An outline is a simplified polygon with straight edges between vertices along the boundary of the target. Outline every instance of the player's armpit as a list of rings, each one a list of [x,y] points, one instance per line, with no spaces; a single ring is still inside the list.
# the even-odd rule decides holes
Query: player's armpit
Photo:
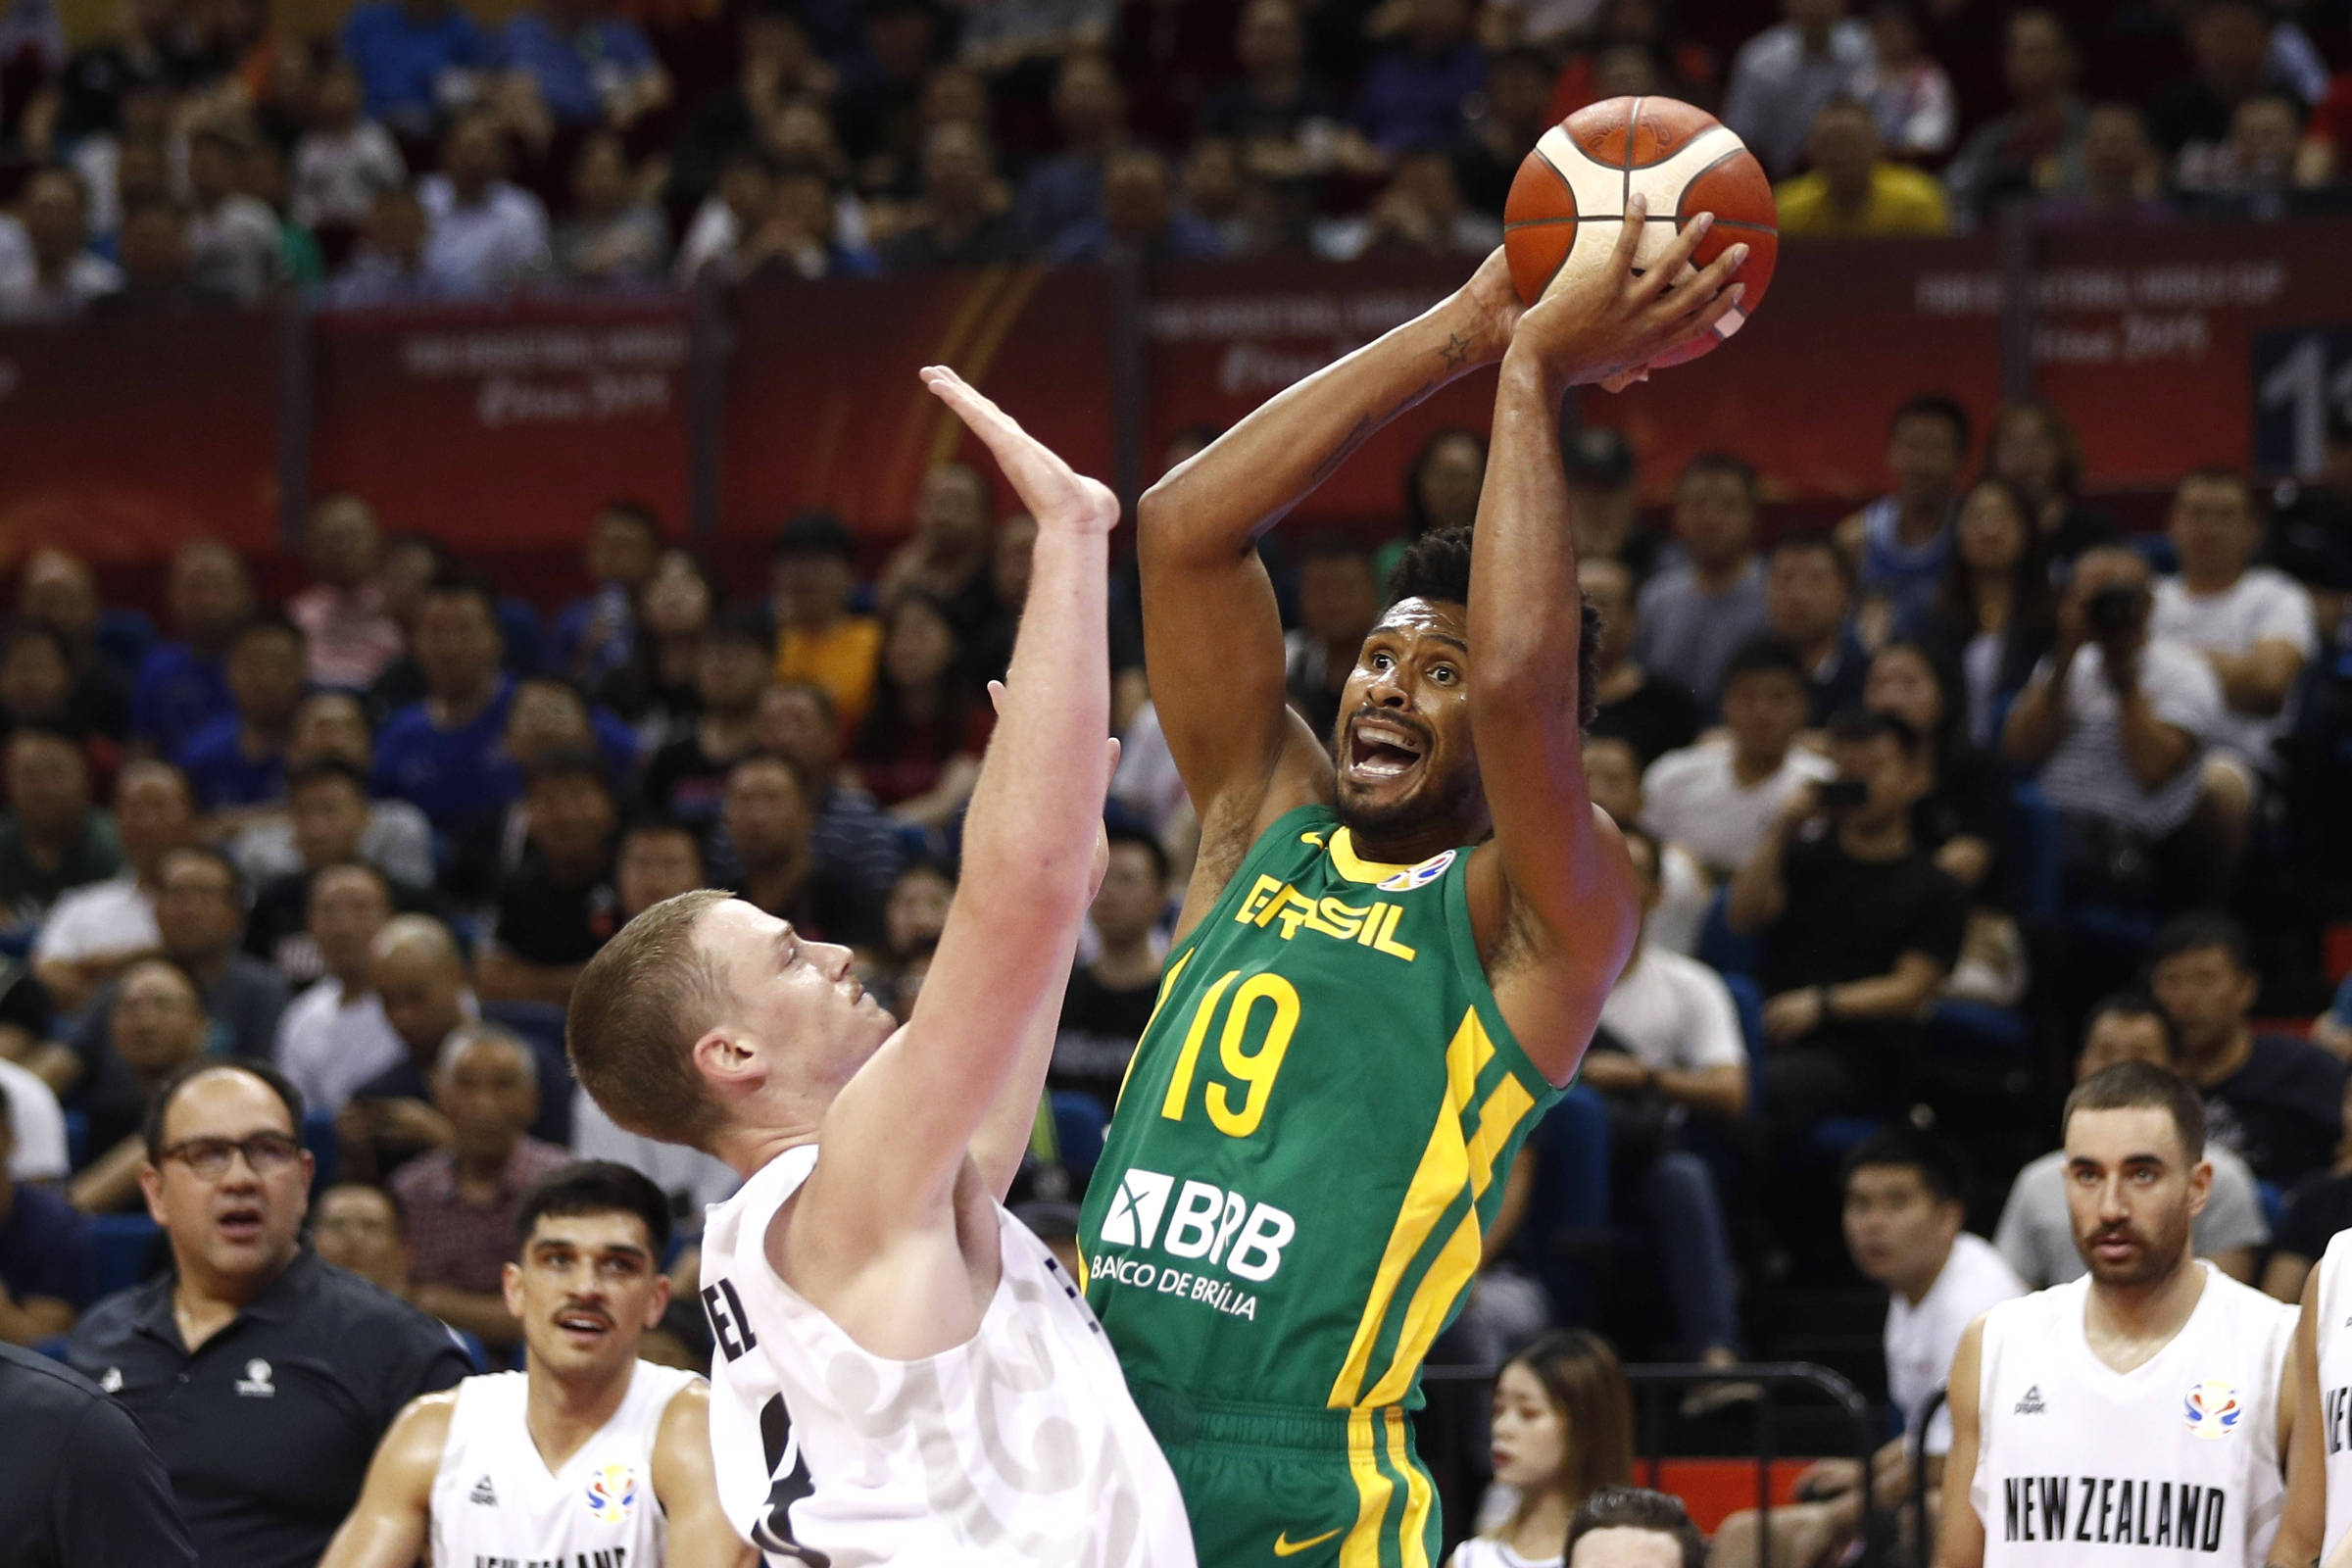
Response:
[[[699,1380],[680,1390],[668,1402],[660,1423],[651,1461],[654,1492],[667,1519],[666,1562],[673,1568],[758,1568],[759,1553],[738,1535],[722,1510],[718,1497],[708,1424],[709,1386]]]
[[[1947,1379],[1947,1407],[1952,1423],[1951,1446],[1944,1460],[1941,1482],[1942,1506],[1935,1559],[1936,1568],[1982,1568],[1985,1549],[1985,1530],[1971,1497],[1980,1438],[1982,1357],[1984,1318],[1982,1314],[1964,1331]]]
[[[456,1392],[446,1391],[412,1399],[389,1428],[370,1463],[360,1499],[336,1533],[320,1561],[319,1568],[411,1568],[423,1557],[428,1539],[430,1491],[445,1448]]]

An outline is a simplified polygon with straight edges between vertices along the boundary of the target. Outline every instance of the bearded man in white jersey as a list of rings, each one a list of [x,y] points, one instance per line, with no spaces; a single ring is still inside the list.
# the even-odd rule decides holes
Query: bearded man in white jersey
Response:
[[[621,1128],[713,1152],[747,1179],[740,1193],[711,1210],[704,1235],[701,1293],[714,1342],[711,1438],[725,1511],[770,1561],[837,1567],[1051,1564],[1057,1568],[1192,1568],[1193,1543],[1175,1483],[1076,1284],[1001,1202],[1026,1151],[1078,932],[1103,858],[1100,813],[1111,767],[1105,613],[1108,540],[1119,507],[951,372],[933,368],[922,378],[991,449],[1037,526],[1032,576],[997,725],[963,829],[962,875],[917,1006],[903,1027],[860,990],[847,949],[807,940],[789,924],[712,890],[680,895],[637,915],[585,968],[573,996],[567,1040],[579,1082]]]
[[[2081,1279],[1995,1306],[1966,1330],[1948,1379],[1953,1430],[1937,1561],[1940,1568],[2024,1564],[2261,1567],[2279,1525],[2285,1491],[2283,1470],[2300,1402],[2291,1370],[2294,1312],[2192,1256],[2192,1225],[2210,1193],[2203,1107],[2193,1089],[2168,1070],[2134,1060],[2087,1077],[2067,1099],[2063,1129],[2069,1212],[2088,1273]]]
[[[758,1561],[719,1509],[709,1440],[708,1387],[700,1377],[637,1359],[639,1340],[663,1314],[670,1289],[662,1269],[671,1231],[666,1197],[648,1178],[624,1165],[591,1161],[564,1166],[530,1190],[518,1214],[519,1258],[504,1267],[505,1303],[522,1324],[526,1368],[465,1379],[456,1388],[413,1400],[390,1427],[377,1451],[359,1501],[330,1544],[319,1568],[410,1568],[422,1558],[442,1568],[497,1563],[625,1568],[750,1568]]]

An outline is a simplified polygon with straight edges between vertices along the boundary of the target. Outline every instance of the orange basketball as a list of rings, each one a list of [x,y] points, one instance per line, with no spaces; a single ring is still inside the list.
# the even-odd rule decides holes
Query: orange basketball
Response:
[[[1653,262],[1687,220],[1711,211],[1716,223],[1692,254],[1693,265],[1704,266],[1732,244],[1745,242],[1751,254],[1737,277],[1746,285],[1743,298],[1707,335],[1651,363],[1655,368],[1685,363],[1710,351],[1738,330],[1762,301],[1777,261],[1777,210],[1767,176],[1738,135],[1704,111],[1661,97],[1623,97],[1588,106],[1545,133],[1523,162],[1505,201],[1505,247],[1515,286],[1522,300],[1532,305],[1565,278],[1606,264],[1619,235],[1624,206],[1636,190],[1646,196],[1648,216],[1636,266]]]

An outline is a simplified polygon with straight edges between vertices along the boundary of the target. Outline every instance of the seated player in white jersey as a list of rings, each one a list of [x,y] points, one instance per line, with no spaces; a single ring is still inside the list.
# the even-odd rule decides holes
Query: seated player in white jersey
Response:
[[[962,876],[916,1008],[903,1027],[859,988],[846,949],[819,943],[749,904],[710,890],[680,895],[637,915],[585,968],[573,996],[567,1038],[578,1080],[618,1126],[716,1154],[748,1180],[706,1223],[701,1291],[714,1340],[711,1437],[724,1509],[770,1560],[844,1568],[1036,1564],[1067,1568],[1191,1568],[1195,1552],[1176,1484],[1077,1285],[1002,1203],[1028,1145],[1081,920],[1104,858],[1100,814],[1111,768],[1105,619],[1107,543],[1119,507],[950,371],[933,368],[923,379],[988,445],[1037,524],[1031,582],[995,731],[963,830]]]
[[[1968,1328],[1954,1358],[1948,1386],[1953,1428],[1937,1558],[1938,1568],[1979,1568],[1980,1564],[2163,1565],[2262,1568],[2285,1505],[2284,1466],[2300,1404],[2291,1369],[2294,1311],[2192,1256],[2192,1225],[2211,1192],[2203,1106],[2194,1090],[2170,1071],[2134,1060],[2087,1077],[2068,1097],[2062,1132],[2070,1212],[2086,1276],[1993,1307]]]
[[[591,1161],[563,1166],[531,1190],[518,1212],[519,1258],[504,1269],[505,1301],[522,1325],[526,1369],[474,1377],[411,1402],[393,1423],[374,1455],[361,1498],[330,1544],[319,1568],[410,1568],[422,1559],[444,1568],[529,1563],[552,1568],[748,1568],[758,1560],[727,1522],[717,1498],[708,1427],[708,1386],[700,1377],[637,1359],[640,1336],[660,1322],[671,1293],[662,1268],[671,1233],[667,1200],[648,1178],[624,1165]]]

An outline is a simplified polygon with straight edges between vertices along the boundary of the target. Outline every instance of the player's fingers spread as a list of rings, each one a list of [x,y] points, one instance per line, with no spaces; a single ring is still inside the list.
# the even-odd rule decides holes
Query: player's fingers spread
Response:
[[[991,679],[986,684],[993,710],[1001,714],[1007,688],[1002,680]]]
[[[1685,224],[1661,254],[1646,270],[1642,281],[1646,294],[1652,296],[1671,287],[1682,287],[1674,281],[1681,276],[1694,250],[1713,226],[1714,219],[1712,213],[1702,213]]]
[[[1629,197],[1621,228],[1615,244],[1612,262],[1613,274],[1622,279],[1632,272],[1647,216],[1647,201],[1645,195],[1637,191]]]
[[[1744,284],[1736,283],[1712,298],[1676,324],[1670,331],[1664,344],[1656,353],[1662,353],[1694,340],[1711,330],[1732,310],[1738,306],[1744,293]]]

